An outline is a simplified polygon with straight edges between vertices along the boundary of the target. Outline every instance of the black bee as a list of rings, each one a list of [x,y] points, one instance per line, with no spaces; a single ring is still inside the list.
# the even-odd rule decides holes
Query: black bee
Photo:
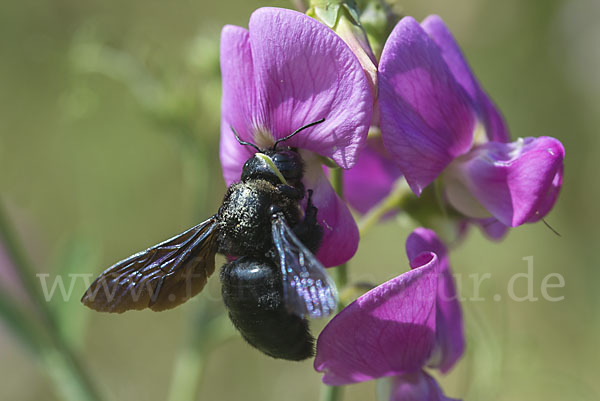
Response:
[[[294,148],[277,149],[278,144],[305,129],[325,120],[320,120],[307,125],[276,141],[271,150],[259,149],[256,145],[242,141],[232,127],[232,131],[240,144],[254,147],[258,152],[244,164],[240,181],[230,186],[217,213],[209,219],[174,237],[113,265],[97,278],[83,296],[82,301],[85,305],[98,311],[119,313],[148,308],[155,311],[170,309],[181,304],[202,290],[215,267],[215,253],[222,253],[232,259],[221,268],[222,296],[232,322],[249,344],[272,357],[293,360],[302,360],[314,355],[314,339],[309,330],[307,318],[327,316],[335,310],[337,295],[335,285],[314,255],[320,246],[323,231],[317,221],[317,209],[311,202],[312,190],[306,191],[301,181],[303,174],[303,160]],[[306,210],[301,210],[300,203],[307,196]]]

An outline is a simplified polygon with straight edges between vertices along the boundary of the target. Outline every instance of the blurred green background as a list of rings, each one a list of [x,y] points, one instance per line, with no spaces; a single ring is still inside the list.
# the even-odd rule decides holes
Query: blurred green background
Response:
[[[38,272],[50,274],[49,283],[57,274],[99,272],[114,262],[193,225],[216,211],[225,189],[218,160],[219,101],[218,37],[224,23],[246,26],[250,13],[259,6],[292,6],[289,2],[245,0],[195,1],[132,0],[128,1],[25,0],[0,2],[0,196]],[[596,0],[428,0],[402,0],[403,12],[421,19],[432,12],[441,15],[451,28],[484,86],[502,109],[514,137],[549,135],[560,139],[566,147],[566,172],[561,198],[547,219],[563,236],[554,236],[542,223],[513,229],[502,243],[490,243],[475,229],[451,257],[464,302],[469,351],[453,372],[440,379],[447,395],[468,400],[599,400],[600,278],[598,244],[600,192],[597,163],[600,141],[600,3]],[[197,327],[206,324],[228,331],[219,321],[208,322],[204,310],[222,312],[219,283],[216,276],[201,296],[169,313],[133,312],[118,316],[93,313],[78,303],[86,287],[82,280],[76,281],[70,302],[55,296],[51,305],[69,344],[76,350],[99,389],[111,400],[177,400],[178,381],[197,384],[197,400],[316,400],[321,390],[320,377],[312,368],[312,362],[294,363],[271,360],[247,346],[237,334],[216,343]],[[5,324],[0,322],[0,400],[59,400],[64,389],[55,390],[59,367],[50,359],[40,363]],[[402,246],[411,227],[390,220],[366,234],[350,267],[350,279],[382,282],[408,269]],[[534,257],[534,290],[539,302],[509,301],[506,288],[511,276],[526,271],[528,255]],[[26,310],[32,309],[6,259],[0,251],[0,291],[20,300]],[[566,288],[551,290],[550,295],[566,297],[555,303],[541,299],[540,284],[548,273],[561,273]],[[374,400],[374,382],[347,387],[346,400]],[[492,273],[478,291],[483,301],[476,301],[470,274]],[[194,351],[205,354],[203,374],[195,370]],[[517,295],[527,292],[522,279],[517,286]]]

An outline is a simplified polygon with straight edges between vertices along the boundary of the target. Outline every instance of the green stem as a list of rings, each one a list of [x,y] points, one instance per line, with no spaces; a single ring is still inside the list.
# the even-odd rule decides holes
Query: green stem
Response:
[[[334,168],[330,170],[330,180],[332,186],[340,198],[344,201],[343,178],[343,170],[339,168]],[[345,263],[334,268],[334,277],[338,291],[344,290],[348,282],[348,264]],[[343,399],[343,395],[342,388],[338,386],[329,386],[325,385],[322,391],[321,400],[324,401],[339,401]],[[344,306],[340,300],[338,300],[337,308],[339,312]]]
[[[207,217],[204,214],[206,210],[208,197],[208,191],[204,190],[211,187],[209,169],[206,161],[207,159],[204,148],[195,137],[193,132],[185,131],[179,137],[184,196],[191,206],[184,209],[193,210],[192,216],[194,220],[201,221]]]
[[[207,330],[206,323],[201,321],[208,313],[206,301],[202,300],[202,304],[197,308],[194,304],[189,313],[187,333],[183,343],[178,352],[173,369],[167,400],[172,401],[194,401],[197,397],[198,387],[204,372]],[[210,186],[208,182],[210,178],[205,167],[206,159],[201,145],[195,138],[193,131],[187,130],[181,130],[178,137],[180,144],[184,193],[184,197],[192,202],[192,215],[195,220],[202,221],[207,201],[206,192],[201,189]]]
[[[339,386],[325,386],[324,390],[322,393],[321,397],[321,401],[337,401],[342,399],[343,397],[343,387]]]
[[[199,309],[193,308],[198,315],[191,319],[191,324],[185,344],[180,350],[176,360],[168,397],[168,401],[195,401],[198,396],[198,391],[205,365],[207,351],[211,349],[218,344],[234,336],[235,332],[226,313],[221,313],[215,316],[210,317],[211,313],[210,309],[212,305],[203,300],[204,304]]]
[[[8,218],[4,208],[0,204],[0,239],[3,243],[10,259],[16,268],[15,269],[24,288],[33,301],[37,311],[41,317],[43,323],[46,327],[51,341],[39,344],[45,356],[52,355],[51,360],[60,361],[61,374],[52,374],[51,364],[46,363],[50,377],[55,380],[57,390],[65,395],[65,388],[72,389],[73,398],[71,400],[99,401],[101,398],[86,371],[73,351],[62,336],[61,332],[49,303],[45,300],[35,279],[35,271],[29,262],[24,250]],[[42,357],[42,362],[47,362],[48,358]]]
[[[190,341],[181,348],[173,371],[173,375],[167,400],[172,401],[182,401],[195,400],[197,397],[198,386],[204,370],[205,361],[204,354],[204,347],[199,346],[197,342]]]
[[[332,186],[338,195],[342,200],[344,199],[343,180],[343,170],[340,168],[334,168],[330,170],[330,179]],[[339,290],[343,289],[347,285],[348,281],[348,274],[347,263],[337,266],[334,271],[336,284]],[[344,307],[342,305],[338,305],[338,308]]]
[[[362,236],[384,216],[389,212],[402,206],[413,194],[405,180],[400,180],[396,184],[392,192],[365,216],[358,224],[360,235]],[[340,198],[344,200],[343,191],[343,170],[339,168],[334,168],[330,170],[330,179],[332,186]],[[324,386],[321,396],[321,401],[339,401],[343,399],[343,388],[338,386]],[[346,263],[336,267],[334,272],[336,284],[339,291],[348,285],[348,269]],[[338,310],[342,310],[344,306],[341,300],[338,303]]]
[[[358,223],[359,230],[361,237],[377,223],[388,213],[402,206],[402,205],[409,197],[413,196],[413,194],[405,180],[398,181],[391,193],[366,214]]]
[[[40,355],[40,345],[49,340],[44,337],[39,325],[34,319],[32,319],[29,312],[17,304],[17,300],[0,292],[0,316],[6,325],[13,333],[15,337],[19,340],[35,355]]]
[[[196,399],[199,385],[204,370],[206,349],[205,342],[206,337],[203,326],[198,321],[197,317],[192,317],[186,338],[183,345],[180,349],[175,363],[167,400],[170,401],[191,401]],[[192,313],[197,313],[204,314],[206,308],[202,307],[199,312],[194,307]]]
[[[37,281],[34,279],[35,275],[34,271],[29,264],[24,252],[10,223],[4,209],[0,204],[0,239],[3,243],[10,259],[16,268],[15,269],[23,286],[34,302],[37,311],[41,314],[44,319],[51,319],[51,317],[45,314],[46,311],[44,307],[45,301],[38,289]]]

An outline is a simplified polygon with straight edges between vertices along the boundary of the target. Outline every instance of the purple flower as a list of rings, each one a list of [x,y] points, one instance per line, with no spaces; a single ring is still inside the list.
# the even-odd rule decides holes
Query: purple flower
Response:
[[[551,137],[525,138],[509,143],[509,133],[499,112],[476,80],[450,32],[438,16],[429,16],[421,25],[411,17],[404,18],[396,26],[385,45],[380,62],[378,82],[382,137],[388,151],[396,162],[414,193],[418,195],[437,178],[441,176],[446,200],[457,210],[470,218],[481,219],[493,218],[506,226],[514,226],[537,221],[550,211],[556,200],[562,183],[564,149],[559,141]]]
[[[345,172],[344,177],[344,193],[346,201],[359,213],[365,214],[373,207],[388,196],[393,189],[395,183],[402,175],[399,168],[387,152],[380,137],[367,138],[367,144],[361,152],[355,165],[353,168]]]
[[[324,329],[318,339],[314,369],[324,373],[323,382],[330,385],[342,385],[393,376],[390,400],[446,400],[434,379],[423,371],[424,367],[438,368],[443,372],[448,372],[464,352],[464,340],[461,311],[448,261],[447,250],[433,231],[419,227],[407,239],[406,248],[412,269],[364,294],[334,317]]]
[[[509,227],[537,221],[549,212],[557,199],[562,183],[564,149],[559,141],[551,137],[525,138],[510,143],[508,130],[500,113],[477,82],[450,32],[438,16],[430,16],[420,26],[413,18],[407,17],[398,23],[385,45],[379,65],[378,81],[381,135],[388,154],[378,151],[380,139],[369,138],[369,147],[361,155],[355,167],[345,175],[345,193],[350,204],[363,214],[384,199],[395,181],[403,176],[417,196],[437,178],[441,179],[445,199],[455,209],[466,217],[465,221],[481,226],[487,235],[496,239],[502,237]]]
[[[388,398],[392,401],[456,401],[456,400],[445,396],[435,379],[422,370],[412,374],[397,376],[392,379],[390,393]]]
[[[324,122],[306,130],[284,143],[299,149],[305,163],[304,186],[314,191],[313,201],[318,210],[318,219],[324,230],[323,242],[317,256],[325,266],[339,265],[352,257],[358,245],[358,229],[347,207],[337,196],[325,176],[318,155],[328,157],[346,170],[354,165],[359,151],[365,142],[371,117],[373,101],[368,81],[356,57],[344,42],[326,26],[303,14],[289,10],[263,7],[252,14],[248,29],[229,25],[223,29],[221,39],[221,66],[223,82],[221,135],[220,154],[225,181],[228,185],[239,180],[243,164],[254,152],[251,147],[239,145],[229,127],[234,127],[242,139],[264,148],[272,146],[275,140],[283,137],[304,125],[325,118]]]

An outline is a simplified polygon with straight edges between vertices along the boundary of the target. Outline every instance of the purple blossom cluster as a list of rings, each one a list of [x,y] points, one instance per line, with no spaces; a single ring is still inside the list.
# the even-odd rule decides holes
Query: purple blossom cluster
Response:
[[[317,257],[328,268],[347,262],[357,250],[360,234],[349,207],[364,215],[386,199],[398,182],[405,181],[416,199],[433,186],[440,191],[438,199],[460,225],[478,224],[493,238],[501,238],[509,228],[539,221],[554,207],[562,184],[564,149],[559,140],[549,137],[525,137],[512,141],[502,115],[477,80],[452,35],[440,17],[431,15],[421,23],[410,17],[401,18],[389,36],[378,61],[368,53],[368,43],[357,47],[321,22],[296,11],[263,7],[252,14],[248,29],[226,25],[221,35],[222,102],[221,161],[227,185],[239,179],[244,162],[252,155],[253,148],[239,145],[229,127],[235,126],[240,138],[265,149],[297,128],[318,120],[325,120],[285,143],[299,150],[305,163],[304,187],[314,190],[312,199],[325,235]],[[448,400],[427,368],[447,373],[462,355],[465,347],[462,316],[450,268],[447,249],[432,229],[419,227],[407,238],[406,249],[411,269],[363,294],[334,317],[319,335],[314,365],[327,385],[342,385],[389,377],[389,400]],[[332,162],[344,170],[344,200],[337,195],[327,177],[325,165]]]

